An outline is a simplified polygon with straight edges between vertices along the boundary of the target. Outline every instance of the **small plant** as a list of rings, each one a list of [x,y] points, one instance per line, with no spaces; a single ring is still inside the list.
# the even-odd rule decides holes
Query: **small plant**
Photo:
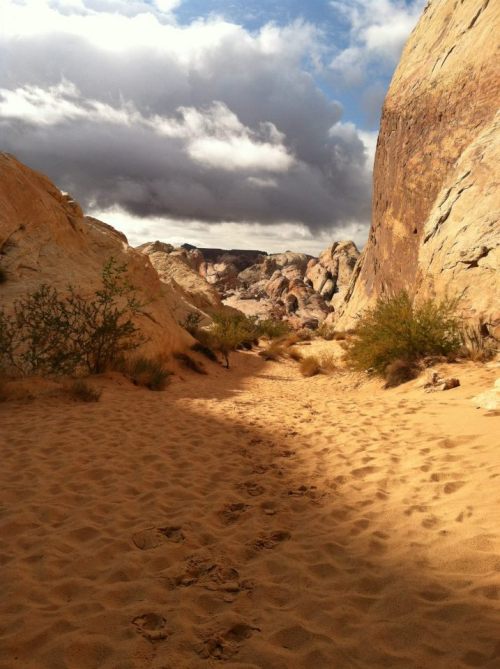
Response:
[[[179,352],[174,354],[174,356],[182,365],[191,370],[199,374],[207,374],[206,370],[201,363],[196,360],[187,354],[185,353]]]
[[[2,284],[6,282],[7,280],[7,274],[5,270],[1,267],[0,268],[0,284]]]
[[[170,379],[171,373],[165,369],[161,361],[157,359],[153,359],[141,356],[138,356],[122,363],[119,368],[135,385],[147,388],[152,391],[163,391],[167,386]]]
[[[311,377],[316,375],[321,372],[321,368],[320,361],[314,356],[307,356],[302,359],[300,363],[299,367],[301,374],[305,377]]]
[[[198,341],[191,346],[191,350],[195,352],[199,353],[203,355],[211,361],[218,362],[217,356],[213,350],[208,346]]]
[[[388,365],[396,360],[417,361],[427,356],[439,355],[450,356],[457,352],[461,344],[459,321],[456,315],[457,301],[447,299],[437,302],[429,299],[419,304],[414,304],[406,292],[402,292],[395,296],[380,298],[374,307],[363,314],[354,334],[353,341],[348,344],[345,361],[354,369],[367,370],[383,376]]]
[[[398,359],[393,361],[385,368],[384,377],[386,382],[384,387],[387,388],[395,387],[414,379],[420,374],[420,367],[416,362],[405,359]]]
[[[178,323],[194,337],[197,337],[198,332],[202,318],[201,314],[197,312],[191,312],[186,315],[185,320]]]
[[[226,368],[229,368],[229,357],[230,353],[245,345],[252,345],[258,337],[256,319],[248,317],[242,314],[237,314],[222,312],[213,314],[213,325],[210,331],[210,339],[213,348],[221,353],[224,359]]]
[[[92,374],[103,372],[119,356],[138,347],[144,340],[132,319],[141,312],[143,305],[137,300],[135,290],[124,277],[126,267],[118,265],[112,257],[105,265],[102,272],[102,287],[92,295],[84,297],[69,285],[67,295],[61,295],[58,290],[45,284],[15,302],[13,315],[0,310],[0,363],[5,363],[23,373],[71,374],[81,368]]]
[[[332,354],[326,353],[320,357],[320,365],[322,373],[330,373],[336,370],[337,364],[335,358]]]
[[[75,400],[88,403],[93,402],[98,402],[101,396],[101,391],[94,388],[85,381],[81,379],[76,380],[69,386],[68,391],[71,397]]]
[[[490,337],[484,336],[479,325],[468,325],[463,328],[461,332],[461,345],[459,351],[459,356],[475,362],[486,362],[494,358],[498,352],[498,346],[494,340]]]

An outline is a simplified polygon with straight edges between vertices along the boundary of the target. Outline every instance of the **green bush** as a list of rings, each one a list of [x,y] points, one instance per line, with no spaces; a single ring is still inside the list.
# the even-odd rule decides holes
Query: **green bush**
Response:
[[[236,314],[224,312],[213,314],[213,324],[210,330],[210,336],[213,349],[218,351],[223,355],[226,367],[229,368],[229,357],[230,353],[240,347],[247,345],[252,345],[258,337],[258,327],[255,319],[246,316],[242,314]]]
[[[15,302],[13,314],[7,315],[5,311],[0,311],[0,364],[5,363],[23,373],[70,374],[81,368],[92,374],[103,372],[112,361],[124,353],[136,349],[144,340],[131,318],[139,313],[144,305],[137,300],[135,290],[124,277],[126,266],[118,265],[112,257],[105,265],[102,272],[102,287],[89,297],[84,297],[72,286],[68,287],[67,295],[62,296],[56,289],[45,284]]]
[[[456,315],[457,300],[444,299],[438,302],[429,299],[415,305],[405,291],[395,296],[380,298],[374,307],[365,312],[360,320],[353,337],[346,350],[346,361],[354,369],[367,370],[383,376],[388,365],[396,360],[417,361],[427,356],[450,356],[458,351],[461,343],[459,321]]]

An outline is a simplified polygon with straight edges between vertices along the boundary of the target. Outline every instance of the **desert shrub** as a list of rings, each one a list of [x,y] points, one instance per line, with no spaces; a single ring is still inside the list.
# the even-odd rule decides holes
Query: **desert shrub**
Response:
[[[102,393],[99,389],[94,388],[81,378],[73,382],[68,388],[69,395],[75,400],[83,402],[98,402]]]
[[[5,283],[7,280],[7,274],[5,270],[1,267],[0,268],[0,284]]]
[[[259,321],[256,325],[256,331],[259,337],[265,337],[272,339],[283,337],[290,332],[290,327],[287,322],[275,319],[266,319]]]
[[[196,360],[187,354],[185,353],[179,352],[174,354],[174,357],[186,368],[199,374],[207,374],[206,370],[201,363]]]
[[[135,290],[124,277],[126,266],[118,265],[112,257],[105,265],[102,271],[102,287],[89,297],[82,296],[73,286],[69,286],[67,294],[63,296],[56,289],[45,284],[15,302],[13,314],[0,313],[0,358],[22,373],[72,374],[77,368],[85,368],[88,373],[100,373],[116,358],[140,345],[144,340],[131,318],[141,312],[143,305],[137,300]]]
[[[302,353],[299,349],[292,347],[291,346],[288,350],[288,354],[290,358],[297,362],[298,362],[302,361],[303,357]]]
[[[387,365],[384,371],[384,377],[386,382],[384,387],[387,388],[395,387],[414,379],[419,375],[420,368],[417,362],[406,359],[396,359]]]
[[[202,318],[202,315],[198,312],[191,312],[186,315],[184,320],[179,322],[180,325],[190,333],[193,337],[197,337],[197,336]]]
[[[491,338],[483,334],[479,325],[468,325],[462,328],[460,335],[461,341],[461,345],[458,352],[459,356],[477,362],[485,362],[494,358],[498,352],[498,344]]]
[[[138,356],[123,362],[118,368],[136,385],[147,388],[153,391],[161,391],[165,389],[169,382],[171,373],[163,367],[161,360]]]
[[[353,369],[366,370],[383,375],[388,365],[395,360],[416,361],[426,356],[437,355],[450,356],[460,348],[460,329],[456,311],[457,301],[446,299],[439,302],[430,299],[415,305],[405,291],[395,296],[380,298],[374,307],[366,312],[361,318],[354,334],[353,340],[347,347],[346,360]]]
[[[226,367],[229,368],[229,357],[230,353],[243,345],[253,344],[258,337],[257,330],[256,319],[248,317],[242,314],[235,314],[222,312],[213,314],[213,324],[210,330],[210,338],[212,348],[218,351],[223,355]]]
[[[210,360],[214,362],[218,362],[217,356],[213,350],[208,346],[199,341],[198,341],[190,347],[192,348],[190,349],[203,355]]]
[[[299,367],[301,374],[305,377],[311,377],[316,375],[321,372],[321,367],[320,362],[317,357],[313,356],[307,356],[302,359],[300,363]]]

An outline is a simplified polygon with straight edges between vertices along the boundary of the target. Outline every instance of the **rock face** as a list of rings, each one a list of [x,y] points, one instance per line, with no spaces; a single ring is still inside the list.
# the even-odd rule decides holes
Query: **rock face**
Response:
[[[500,156],[498,62],[500,23],[500,3],[489,0],[431,0],[407,44],[385,100],[375,162],[372,226],[368,242],[339,311],[339,326],[349,327],[355,315],[381,295],[405,289],[419,296],[463,295],[461,304],[465,315],[494,326],[500,315],[498,309],[500,254],[500,190],[495,180]]]
[[[147,355],[165,355],[184,349],[194,341],[177,323],[172,311],[179,298],[172,289],[167,292],[147,257],[129,247],[125,236],[106,224],[84,215],[79,205],[68,196],[62,194],[45,176],[30,169],[8,154],[0,154],[0,267],[6,272],[6,281],[0,285],[0,304],[8,309],[15,299],[45,283],[64,291],[69,284],[90,292],[99,286],[102,267],[111,256],[126,266],[129,282],[136,287],[141,298],[147,300],[147,316],[139,317],[138,325],[149,340],[141,349]]]
[[[137,250],[148,256],[153,266],[156,270],[162,283],[174,290],[182,299],[172,305],[177,320],[181,321],[185,319],[187,313],[194,310],[193,307],[205,314],[222,307],[222,302],[217,290],[205,280],[195,268],[196,264],[191,254],[183,248],[175,249],[172,245],[157,241],[139,246]]]

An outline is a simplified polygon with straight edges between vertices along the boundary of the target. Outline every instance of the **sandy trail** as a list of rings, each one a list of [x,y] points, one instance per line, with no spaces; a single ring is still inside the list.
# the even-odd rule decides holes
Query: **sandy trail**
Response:
[[[428,395],[411,385],[383,393],[375,383],[346,390],[344,380],[331,377],[301,378],[294,363],[265,363],[253,354],[238,354],[232,372],[216,369],[207,377],[192,376],[159,394],[107,379],[100,403],[86,406],[55,397],[0,405],[1,484],[0,529],[1,600],[0,605],[0,669],[199,669],[222,666],[237,669],[348,669],[352,668],[445,669],[500,666],[500,481],[499,416],[472,407],[470,397],[491,384],[497,370],[470,366],[461,370],[462,388]]]

